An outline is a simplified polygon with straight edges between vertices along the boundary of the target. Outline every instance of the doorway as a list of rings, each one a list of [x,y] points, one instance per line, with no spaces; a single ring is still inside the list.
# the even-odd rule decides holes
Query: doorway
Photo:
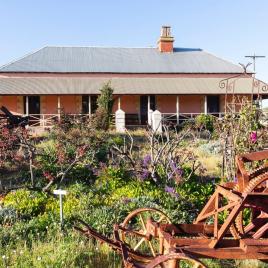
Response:
[[[148,98],[149,96],[143,95],[141,96],[140,97],[140,124],[142,125],[146,125],[148,122]],[[156,110],[156,99],[155,95],[150,95],[150,105],[150,109],[154,111]]]
[[[29,120],[29,125],[40,125],[40,111],[41,113],[40,104],[40,96],[28,96],[28,106]],[[24,114],[28,113],[27,112],[26,105],[27,105],[26,98],[27,98],[25,95],[24,98]]]
[[[209,95],[211,96],[207,96],[207,111],[209,114],[213,114],[217,116],[218,116],[218,115],[220,111],[220,102],[219,95]]]
[[[29,116],[30,114],[35,115],[40,115],[40,96],[28,96],[28,110]],[[27,112],[26,105],[26,98],[27,98],[25,95],[24,97],[24,114],[28,113]]]

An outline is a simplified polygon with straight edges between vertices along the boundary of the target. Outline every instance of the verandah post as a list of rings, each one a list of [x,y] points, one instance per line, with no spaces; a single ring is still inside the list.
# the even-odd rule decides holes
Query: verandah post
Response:
[[[60,121],[61,107],[60,96],[57,97],[57,102],[58,114],[58,118]]]
[[[204,98],[204,114],[207,115],[207,95],[205,95]]]
[[[122,109],[121,108],[121,97],[119,95],[118,100],[118,110]]]
[[[179,96],[177,96],[176,99],[176,113],[177,125],[179,125]]]
[[[91,95],[89,95],[88,100],[88,113],[90,117],[91,114]]]
[[[26,104],[25,106],[27,107],[25,107],[26,109],[25,113],[26,111],[26,116],[29,116],[29,96],[26,96],[25,98]]]
[[[151,99],[150,101],[150,95],[148,95],[147,100],[147,119],[148,125],[152,125],[152,117],[151,117],[152,115],[151,110],[152,112],[150,103]]]

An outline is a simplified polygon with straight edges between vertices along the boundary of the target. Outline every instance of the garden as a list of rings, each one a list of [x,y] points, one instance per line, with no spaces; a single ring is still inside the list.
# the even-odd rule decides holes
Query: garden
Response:
[[[106,84],[98,100],[98,108],[95,115],[90,120],[74,119],[63,113],[60,120],[52,129],[39,136],[32,136],[29,130],[21,127],[10,128],[2,124],[0,132],[0,183],[1,193],[0,224],[0,267],[121,267],[121,257],[107,246],[92,239],[87,239],[79,234],[73,227],[76,219],[82,219],[100,233],[109,237],[113,235],[113,225],[122,222],[130,212],[137,208],[145,207],[161,209],[174,223],[192,223],[213,192],[217,184],[236,180],[234,158],[237,153],[256,151],[264,148],[267,143],[265,132],[267,128],[260,123],[260,115],[259,110],[245,103],[242,108],[239,116],[227,115],[221,121],[209,115],[198,116],[194,121],[185,123],[180,126],[164,125],[162,133],[158,133],[149,128],[143,129],[128,130],[124,133],[116,133],[113,128],[111,115],[112,99],[112,89]],[[203,260],[210,267],[266,267],[264,263],[255,261],[215,260]],[[63,198],[64,222],[60,223],[59,198],[52,192],[56,189],[63,189],[68,192]]]

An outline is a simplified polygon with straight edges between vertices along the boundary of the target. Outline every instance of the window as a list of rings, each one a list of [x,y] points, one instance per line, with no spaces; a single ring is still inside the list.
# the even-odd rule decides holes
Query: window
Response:
[[[82,96],[82,114],[88,114],[89,112],[89,96],[84,96],[86,95]]]
[[[98,96],[94,95],[95,96],[91,96],[91,113],[95,113],[97,109],[98,106],[97,101]]]
[[[83,96],[82,97],[82,114],[88,114],[90,112],[89,109],[89,95],[85,95]],[[95,94],[93,97],[92,95],[90,99],[91,113],[95,113],[97,108],[97,97]]]

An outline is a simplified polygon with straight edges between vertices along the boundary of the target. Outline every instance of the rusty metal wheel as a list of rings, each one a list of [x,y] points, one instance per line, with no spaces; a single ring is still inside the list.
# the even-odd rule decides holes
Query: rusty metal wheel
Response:
[[[177,268],[181,267],[198,268],[208,268],[203,263],[194,257],[190,255],[183,253],[170,253],[170,254],[159,256],[152,260],[149,264],[144,267],[147,268]]]
[[[268,228],[268,216],[267,211],[263,211],[259,208],[245,208],[240,212],[235,220],[235,225],[240,237],[250,237],[256,239],[260,238],[267,232]],[[254,193],[254,192],[259,193],[268,193],[267,182],[268,184],[268,171],[250,180],[249,184],[247,186],[243,192],[243,194]]]
[[[171,222],[167,215],[161,211],[157,209],[153,208],[141,208],[135,210],[128,215],[121,225],[122,228],[121,233],[121,240],[129,246],[133,251],[146,256],[154,257],[162,253],[160,247],[159,238],[150,234],[148,229],[146,225],[148,220],[152,220],[158,224],[167,224]]]

